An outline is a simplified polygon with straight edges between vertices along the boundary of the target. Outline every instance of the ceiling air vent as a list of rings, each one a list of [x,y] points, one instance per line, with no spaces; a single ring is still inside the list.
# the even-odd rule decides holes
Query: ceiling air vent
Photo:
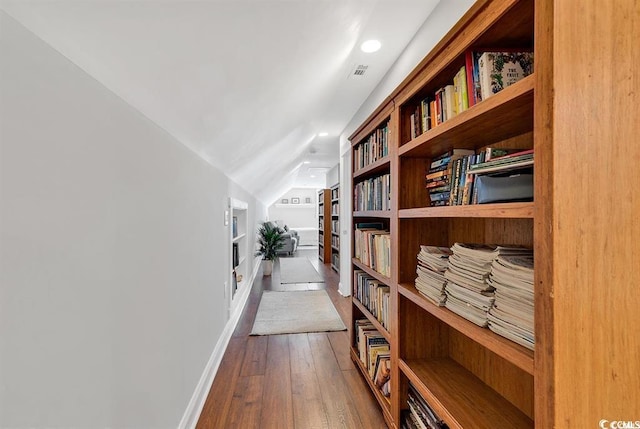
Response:
[[[358,77],[362,77],[365,73],[369,66],[368,65],[364,65],[360,64],[355,66],[351,74],[351,76]]]

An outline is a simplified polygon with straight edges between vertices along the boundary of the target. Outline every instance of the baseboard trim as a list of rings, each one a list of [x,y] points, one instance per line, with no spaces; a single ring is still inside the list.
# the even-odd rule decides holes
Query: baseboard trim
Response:
[[[191,429],[195,428],[203,408],[212,384],[232,335],[238,323],[243,310],[246,305],[254,281],[260,267],[261,257],[254,258],[254,265],[249,284],[241,293],[240,300],[233,313],[229,319],[207,363],[189,403],[178,426],[179,429]]]

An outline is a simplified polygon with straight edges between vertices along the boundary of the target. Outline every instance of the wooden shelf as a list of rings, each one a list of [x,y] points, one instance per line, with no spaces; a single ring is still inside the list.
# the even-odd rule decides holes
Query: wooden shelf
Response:
[[[469,371],[451,359],[447,358],[431,358],[433,359],[399,361],[399,368],[407,377],[439,416],[452,428],[463,428],[486,429],[505,428],[513,429],[524,428],[533,428],[534,424],[532,420]]]
[[[339,233],[337,233],[333,231],[330,233],[335,236],[339,236]]]
[[[339,248],[332,245],[331,248],[336,251],[339,252]]]
[[[364,304],[363,304],[356,298],[352,296],[352,301],[355,307],[357,307],[362,313],[375,327],[385,338],[391,345],[391,336],[387,329],[377,320]]]
[[[332,263],[331,266],[331,268],[335,271],[339,273],[339,270],[337,266]]]
[[[368,372],[361,360],[360,360],[358,352],[353,346],[350,349],[351,354],[351,358],[354,363],[359,370],[363,377],[366,381],[370,388],[374,396],[380,405],[384,416],[385,420],[390,427],[393,427],[390,408],[391,407],[390,398],[385,397],[381,392],[375,385],[369,376]]]
[[[391,218],[391,213],[390,209],[385,211],[354,211],[353,213],[353,217],[359,217],[380,218]]]
[[[486,328],[479,327],[471,322],[443,307],[439,307],[433,304],[419,293],[413,284],[400,284],[398,287],[398,292],[429,313],[449,326],[521,369],[529,374],[534,374],[534,353],[530,350],[511,341],[497,334]]]
[[[533,95],[535,76],[530,75],[445,122],[431,129],[410,141],[400,146],[399,157],[434,157],[452,148],[468,148],[472,146],[479,147],[531,131],[533,127]]]
[[[353,179],[363,179],[370,176],[374,176],[379,175],[379,173],[388,171],[390,168],[390,157],[386,156],[360,169],[353,173]]]
[[[376,279],[384,283],[389,286],[391,286],[391,279],[374,270],[370,267],[363,263],[357,258],[352,258],[352,263],[357,267]]]
[[[399,218],[409,219],[412,218],[430,218],[457,217],[461,218],[465,217],[474,218],[534,218],[534,202],[515,202],[513,203],[487,204],[464,205],[437,207],[425,207],[406,209],[402,209],[398,211]]]
[[[401,411],[407,408],[407,377],[451,428],[529,428],[534,426],[534,414],[540,427],[553,427],[544,403],[554,393],[544,388],[551,385],[552,371],[540,377],[541,365],[552,351],[546,324],[540,319],[553,312],[548,291],[537,279],[551,268],[544,266],[549,249],[540,246],[535,237],[553,233],[544,227],[551,211],[539,190],[555,173],[553,159],[549,158],[553,141],[539,141],[537,133],[546,132],[551,120],[544,112],[553,111],[548,93],[554,88],[543,87],[545,73],[554,63],[539,61],[539,52],[535,52],[535,74],[526,77],[411,140],[412,130],[422,128],[423,101],[434,101],[445,88],[452,84],[457,73],[466,65],[466,54],[494,49],[535,50],[534,28],[539,35],[541,27],[534,22],[548,8],[556,7],[556,3],[533,0],[484,0],[474,3],[447,35],[350,137],[352,156],[373,130],[389,126],[389,156],[354,172],[352,176],[352,189],[365,180],[385,174],[390,174],[391,211],[353,210],[351,224],[380,222],[390,233],[392,267],[387,278],[353,257],[350,268],[363,271],[378,281],[390,286],[389,342],[392,347],[391,371],[401,377],[391,385],[393,428],[401,427]],[[415,289],[416,254],[422,245],[449,246],[456,242],[512,244],[536,250],[536,335],[538,354],[431,302]],[[439,207],[428,207],[429,195],[424,178],[433,158],[453,149],[483,150],[488,147],[507,149],[535,149],[536,201]],[[357,299],[353,299],[352,314],[364,314],[383,333],[381,325]],[[533,105],[540,102],[541,91],[548,95],[544,105]],[[537,122],[534,128],[534,110]]]

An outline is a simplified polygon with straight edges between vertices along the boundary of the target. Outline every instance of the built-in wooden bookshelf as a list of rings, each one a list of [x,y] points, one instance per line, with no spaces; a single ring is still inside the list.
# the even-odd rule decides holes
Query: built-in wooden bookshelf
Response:
[[[351,222],[355,232],[359,224],[381,223],[391,234],[391,276],[384,276],[354,257],[351,269],[364,271],[391,288],[390,327],[385,335],[391,347],[391,394],[389,403],[373,389],[389,427],[400,427],[400,418],[407,405],[409,383],[450,428],[596,427],[602,419],[635,420],[640,413],[638,319],[628,309],[640,306],[640,299],[635,288],[640,281],[640,271],[636,269],[640,238],[635,220],[640,209],[634,186],[620,188],[620,183],[640,183],[637,161],[640,156],[637,91],[640,21],[635,2],[562,2],[555,0],[479,0],[351,136],[353,165],[352,188],[355,194],[366,180],[389,174],[391,195],[390,210],[375,210],[355,204]],[[432,303],[415,288],[417,257],[421,244],[450,247],[455,243],[514,244],[534,250],[535,352]],[[507,149],[534,149],[534,201],[431,207],[424,177],[434,158],[453,149],[483,150],[488,147]],[[468,52],[489,50],[534,51],[535,72],[422,133],[416,132],[416,112],[467,63]],[[382,128],[388,131],[388,154],[363,161],[363,148]],[[353,320],[367,318],[379,329],[384,329],[362,303],[352,297]]]
[[[339,184],[336,184],[330,188],[331,202],[330,200],[331,226],[331,266],[336,272],[340,271],[340,216],[340,197],[339,190],[340,192]]]
[[[352,184],[356,194],[364,182],[389,174],[391,204],[373,207],[358,205],[356,196],[352,221],[354,231],[361,225],[379,222],[391,233],[391,276],[382,276],[354,257],[352,269],[363,269],[390,287],[392,316],[388,333],[392,359],[390,413],[383,413],[390,427],[398,426],[402,410],[407,408],[407,391],[409,382],[450,427],[498,427],[525,428],[534,426],[534,356],[533,352],[463,318],[443,307],[437,307],[418,292],[414,285],[416,274],[416,258],[422,244],[451,247],[455,242],[518,244],[532,249],[535,202],[430,207],[429,194],[425,188],[425,175],[434,157],[455,148],[479,150],[488,146],[504,148],[533,148],[533,122],[535,78],[532,74],[442,123],[418,135],[413,130],[414,111],[421,101],[449,82],[465,62],[465,53],[485,46],[528,49],[533,48],[534,1],[479,1],[388,99],[351,137],[354,159],[360,147],[382,128],[388,130],[388,155],[369,163],[354,164]],[[365,317],[375,323],[375,317],[354,297],[352,311],[354,320]],[[383,410],[390,404],[380,401]]]
[[[391,321],[385,336],[391,347],[391,394],[389,402],[372,387],[389,427],[401,427],[400,416],[406,408],[409,383],[450,428],[595,427],[605,419],[632,420],[640,415],[640,389],[636,386],[640,369],[640,321],[631,309],[640,307],[640,271],[636,269],[640,245],[637,223],[638,201],[635,188],[619,184],[640,183],[640,146],[634,142],[640,128],[637,90],[640,20],[635,2],[562,2],[554,0],[479,0],[372,114],[351,136],[353,165],[352,188],[355,193],[364,181],[389,173],[391,188],[390,211],[353,204],[352,225],[380,222],[391,234],[391,276],[383,276],[354,257],[351,268],[362,270],[391,287]],[[535,352],[427,300],[415,287],[417,256],[422,244],[450,247],[456,242],[518,245],[535,251],[534,278]],[[534,149],[534,199],[526,202],[431,207],[424,179],[433,159],[452,149],[472,149],[478,153],[487,147],[507,149]],[[427,99],[448,83],[467,62],[467,52],[492,50],[534,51],[535,72],[424,132],[417,132],[415,118]],[[382,129],[388,130],[388,152],[384,157],[363,158],[363,148]],[[368,308],[352,297],[353,320],[365,317],[380,330]]]
[[[321,189],[318,193],[318,251],[319,259],[324,263],[328,265],[331,261],[331,193],[330,189]]]

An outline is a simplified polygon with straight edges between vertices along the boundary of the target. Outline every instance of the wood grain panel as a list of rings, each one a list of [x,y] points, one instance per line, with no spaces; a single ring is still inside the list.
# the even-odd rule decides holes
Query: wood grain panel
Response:
[[[339,331],[335,332],[327,332],[328,337],[337,362],[341,370],[346,371],[353,370],[354,366],[350,357],[350,346],[348,333],[344,331]]]
[[[535,296],[534,307],[536,355],[535,390],[538,400],[535,405],[535,420],[539,427],[554,427],[555,423],[554,319],[553,278],[556,263],[554,259],[552,219],[555,196],[554,192],[553,161],[554,144],[553,133],[553,88],[554,0],[535,0],[535,30],[536,34],[534,51],[535,56],[534,129],[534,199],[535,203],[534,228],[534,268]]]
[[[264,382],[260,427],[273,429],[286,428],[292,429],[294,427],[292,397],[291,393],[292,391],[289,342],[287,335],[272,335],[268,337],[267,361]]]
[[[401,195],[400,162],[398,155],[401,127],[400,112],[397,108],[393,110],[390,120],[390,153],[391,161],[390,165],[391,183],[391,210],[393,214],[390,220],[391,246],[391,277],[389,307],[388,312],[389,316],[388,325],[390,336],[389,340],[391,356],[390,365],[390,415],[388,419],[391,426],[400,425],[400,415],[401,407],[398,399],[401,394],[399,381],[399,369],[397,364],[399,360],[399,350],[396,342],[399,337],[398,323],[398,301],[397,288],[399,271],[397,267],[400,263],[399,220],[397,215],[400,204]]]
[[[301,372],[292,377],[292,400],[294,419],[294,427],[299,428],[322,429],[330,429],[328,417],[322,401],[322,396],[319,385],[319,381],[315,372]]]
[[[352,365],[353,370],[343,371],[344,377],[348,387],[354,392],[353,398],[356,405],[363,428],[370,429],[387,429],[383,414],[379,406],[376,406],[372,399],[374,399],[373,394],[369,391],[356,388],[362,384],[362,376],[356,368]]]
[[[597,425],[600,420],[640,420],[640,319],[637,314],[640,307],[640,221],[640,199],[636,185],[640,183],[640,146],[638,139],[640,128],[640,8],[637,1],[623,0],[612,2],[585,0],[578,3],[554,1],[553,83],[554,93],[553,118],[553,168],[554,186],[552,223],[554,271],[553,278],[556,425],[571,429]]]
[[[401,361],[401,368],[443,420],[452,428],[494,429],[499,428],[534,428],[533,421],[513,405],[456,362],[448,358],[434,358],[430,359]]]
[[[347,387],[341,371],[335,358],[329,341],[325,333],[310,333],[308,336],[316,370],[316,374],[320,383],[320,389],[324,408],[326,409],[330,428],[363,428],[358,415],[357,410]]]
[[[449,357],[461,365],[510,402],[530,418],[533,419],[534,415],[533,407],[534,397],[533,375],[524,371],[454,329],[450,328],[449,335]]]
[[[449,220],[449,232],[450,246],[456,242],[479,243],[488,243],[509,245],[509,244],[532,248],[533,242],[533,219],[515,219],[467,218],[454,218]]]
[[[266,366],[266,361],[268,341],[268,337],[264,336],[251,336],[247,338],[245,343],[246,351],[244,355],[243,364],[240,376],[264,375]]]
[[[399,199],[398,204],[399,209],[404,209],[418,207],[424,207],[429,206],[430,200],[426,187],[426,178],[431,162],[430,158],[401,158],[399,168],[399,181],[402,185],[398,190]]]
[[[256,375],[254,376],[240,377],[235,385],[235,389],[226,424],[222,427],[254,428],[261,427],[261,417],[262,405],[261,398],[263,393],[264,379],[264,375]]]
[[[416,279],[417,256],[420,250],[420,245],[449,246],[448,231],[448,226],[446,220],[430,218],[431,219],[402,219],[399,224],[399,241],[400,251],[398,269],[399,267],[398,279],[400,283],[407,282],[412,282]]]
[[[399,330],[398,347],[401,359],[419,359],[439,357],[445,357],[448,353],[448,329],[446,325],[403,296],[398,296],[399,307],[398,312],[399,322]]]
[[[482,204],[457,206],[425,207],[400,210],[398,214],[400,218],[406,219],[411,218],[454,218],[452,217],[465,218],[477,217],[486,218],[533,218],[534,206],[534,202],[525,202],[521,203],[515,202],[514,203]]]

